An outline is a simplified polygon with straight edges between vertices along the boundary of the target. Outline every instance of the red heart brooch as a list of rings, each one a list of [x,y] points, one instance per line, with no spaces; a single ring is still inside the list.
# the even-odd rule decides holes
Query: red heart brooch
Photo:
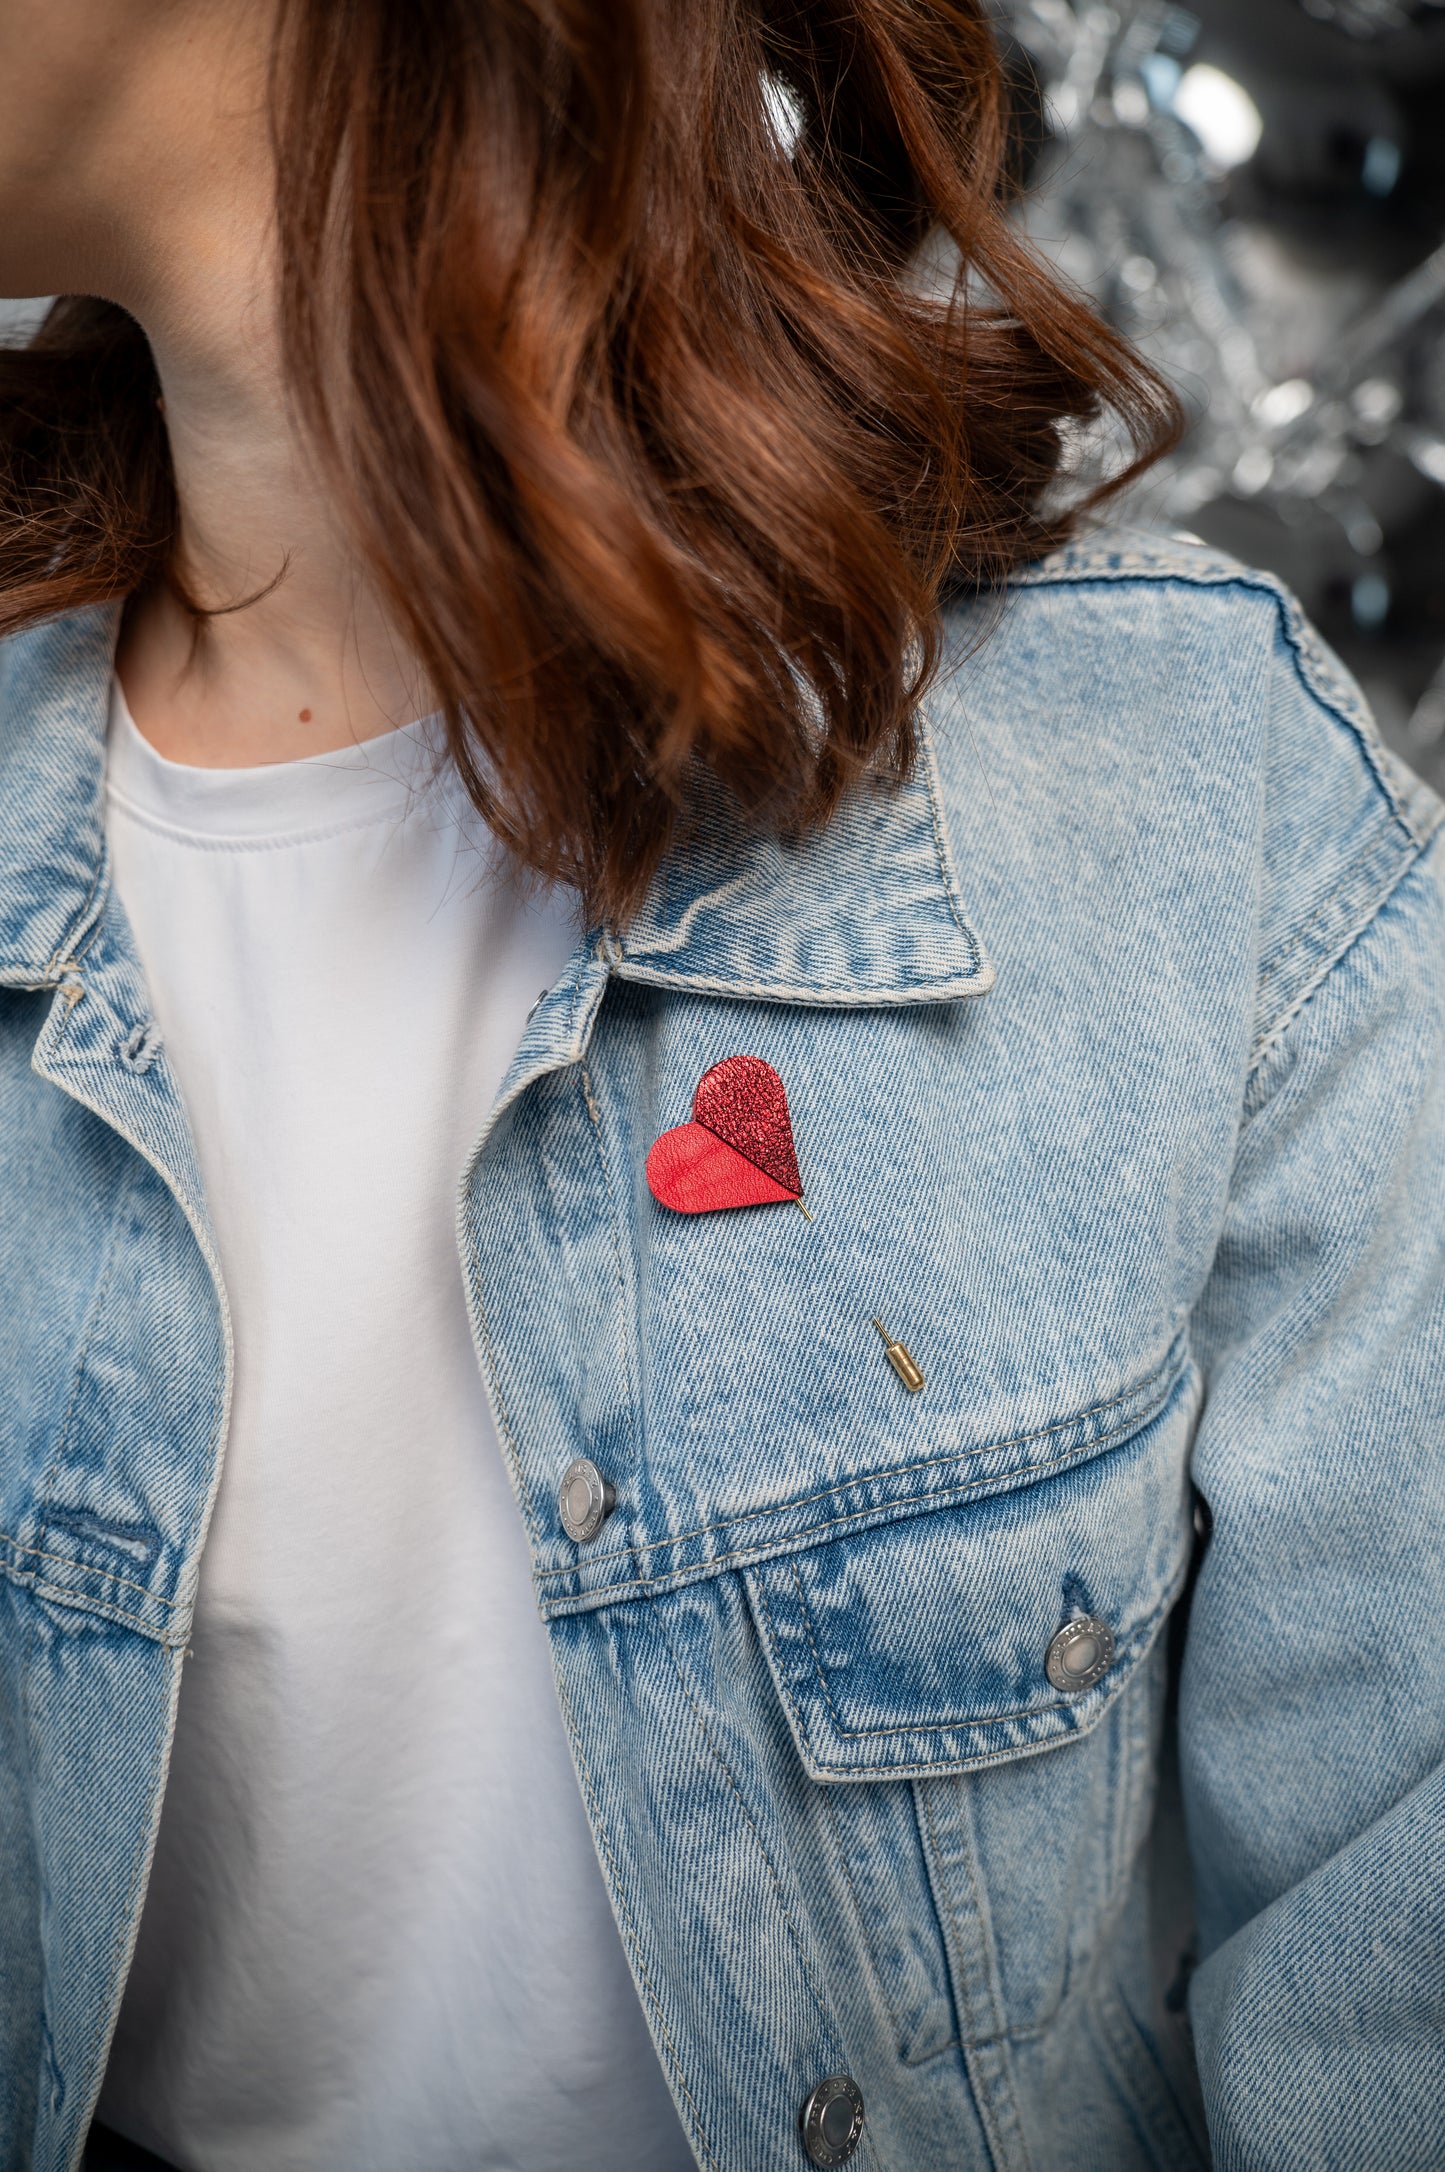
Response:
[[[661,1204],[680,1213],[698,1213],[743,1206],[802,1201],[802,1188],[786,1095],[781,1077],[767,1062],[755,1056],[739,1055],[726,1058],[703,1074],[694,1096],[691,1121],[662,1133],[647,1155],[646,1174],[650,1190]]]

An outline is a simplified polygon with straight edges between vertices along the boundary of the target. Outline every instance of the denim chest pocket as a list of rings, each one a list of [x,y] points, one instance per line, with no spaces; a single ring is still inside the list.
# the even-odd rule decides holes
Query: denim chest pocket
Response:
[[[1187,1458],[1193,1398],[1185,1375],[1162,1411],[1130,1439],[1062,1472],[964,1506],[945,1507],[755,1565],[745,1573],[770,1667],[807,1771],[822,1781],[968,1771],[1046,1748],[1094,1726],[1148,1650],[1183,1580],[1189,1535]],[[1094,1674],[1090,1659],[1103,1670],[1078,1689],[1058,1680]]]
[[[918,2064],[953,2042],[1042,2029],[1093,1962],[1147,1835],[1163,1689],[1161,1630],[1186,1577],[1191,1541],[1188,1459],[1199,1390],[1188,1366],[1149,1422],[1087,1460],[978,1502],[948,1506],[749,1566],[743,1572],[760,1642],[799,1758],[815,1789],[813,1815],[859,1925],[905,2061]]]

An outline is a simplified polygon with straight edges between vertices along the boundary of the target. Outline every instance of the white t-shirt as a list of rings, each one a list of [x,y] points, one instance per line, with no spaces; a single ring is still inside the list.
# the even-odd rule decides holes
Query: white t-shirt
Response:
[[[523,1538],[472,1345],[453,1227],[458,1180],[539,991],[558,974],[576,939],[569,905],[521,898],[451,773],[434,783],[425,724],[308,760],[233,772],[168,763],[139,734],[116,688],[110,720],[108,824],[118,891],[134,930],[165,1048],[190,1118],[233,1314],[236,1366],[229,1444],[206,1550],[156,1859],[99,2116],[188,2172],[678,2172],[693,2163],[649,2039],[606,1897],[563,1733]]]

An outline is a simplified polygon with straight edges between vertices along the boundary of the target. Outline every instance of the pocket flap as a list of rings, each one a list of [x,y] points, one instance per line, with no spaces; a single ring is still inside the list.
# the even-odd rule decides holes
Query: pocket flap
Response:
[[[1151,1646],[1183,1582],[1191,1543],[1188,1455],[1197,1398],[1197,1378],[1187,1368],[1158,1416],[1126,1441],[1051,1478],[965,1506],[937,1509],[744,1569],[763,1646],[806,1768],[815,1779],[842,1780],[962,1771],[1036,1751],[1093,1727]],[[1054,1687],[1045,1661],[1053,1639],[1087,1616],[1105,1625],[1114,1643],[1102,1678],[1075,1692]]]

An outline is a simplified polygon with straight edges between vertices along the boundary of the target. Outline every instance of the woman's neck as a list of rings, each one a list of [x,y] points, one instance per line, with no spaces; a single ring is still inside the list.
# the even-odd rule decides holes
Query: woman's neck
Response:
[[[265,99],[266,40],[253,29],[267,10],[217,16],[214,43],[199,50],[194,25],[183,54],[185,94],[172,103],[169,132],[146,131],[132,114],[123,135],[131,171],[96,175],[97,189],[108,190],[112,224],[92,288],[130,308],[147,332],[159,372],[181,510],[177,571],[186,596],[215,615],[197,620],[164,585],[137,599],[127,614],[117,663],[129,704],[144,735],[168,758],[204,767],[249,766],[322,752],[390,729],[430,707],[425,686],[339,528],[328,495],[292,421],[280,362]],[[160,142],[160,148],[136,171],[133,145]],[[151,59],[146,82],[166,81]]]

